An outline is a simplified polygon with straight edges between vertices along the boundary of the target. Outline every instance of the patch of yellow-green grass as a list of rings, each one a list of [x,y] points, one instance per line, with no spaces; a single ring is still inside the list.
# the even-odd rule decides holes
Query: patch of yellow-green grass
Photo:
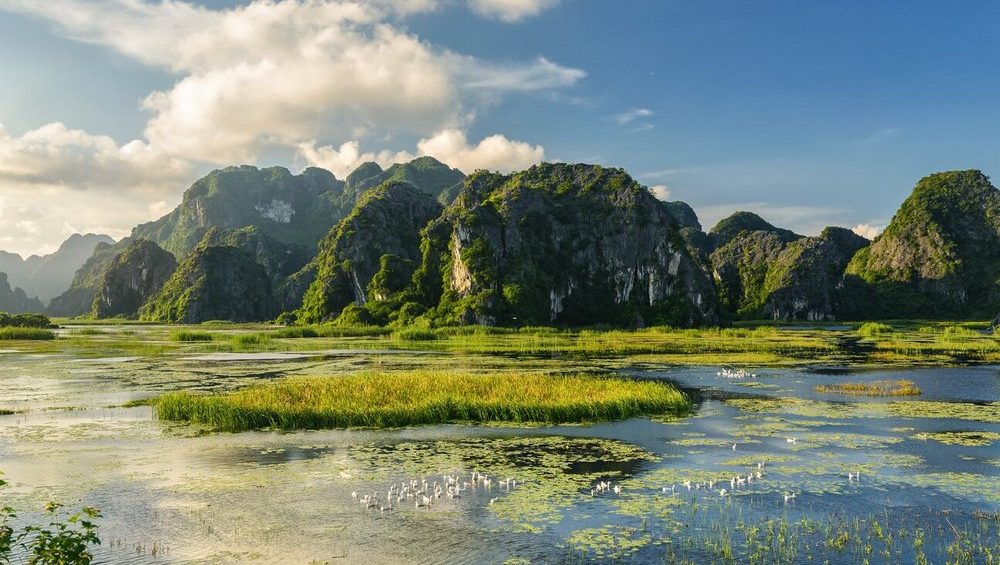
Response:
[[[6,341],[23,340],[54,340],[56,336],[54,332],[46,329],[21,327],[0,327],[0,340]]]
[[[211,333],[207,332],[183,329],[171,332],[170,336],[170,340],[180,342],[205,342],[213,340],[213,336]]]
[[[893,333],[894,331],[893,327],[887,324],[878,322],[866,322],[857,328],[857,333],[863,337],[870,338]]]
[[[237,391],[216,395],[201,395],[184,392],[163,395],[153,402],[155,413],[162,419],[201,423],[232,431],[269,428],[296,429],[367,427],[381,428],[454,422],[520,422],[571,423],[620,419],[648,414],[678,414],[687,412],[692,404],[687,397],[669,384],[589,374],[557,375],[538,373],[504,373],[484,374],[466,371],[412,371],[408,372],[365,372],[346,376],[289,378],[278,382],[251,386]]]
[[[901,379],[897,380],[880,380],[868,382],[849,382],[824,385],[814,387],[815,392],[846,395],[865,396],[916,396],[922,394],[922,390],[909,380]]]

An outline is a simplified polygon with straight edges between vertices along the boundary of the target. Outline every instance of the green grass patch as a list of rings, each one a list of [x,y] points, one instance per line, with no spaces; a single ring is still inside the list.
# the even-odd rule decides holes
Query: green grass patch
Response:
[[[208,342],[213,340],[213,335],[208,332],[189,330],[177,330],[170,333],[170,340],[180,342]]]
[[[245,333],[234,335],[231,339],[231,343],[234,349],[239,350],[253,350],[265,348],[271,345],[272,339],[270,335],[266,333],[255,332],[257,333]]]
[[[857,330],[858,334],[864,337],[870,338],[893,333],[894,329],[890,325],[878,322],[865,322]]]
[[[404,341],[435,341],[438,337],[435,331],[429,329],[413,328],[409,328],[396,331],[392,335],[393,339]]]
[[[664,383],[582,374],[559,376],[540,373],[500,373],[488,374],[420,370],[407,372],[368,372],[338,377],[297,377],[217,395],[201,395],[183,392],[165,394],[152,402],[155,412],[160,419],[202,423],[230,431],[270,428],[285,429],[303,429],[369,427],[379,428],[459,422],[570,423],[612,420],[650,414],[684,414],[690,410],[690,400],[675,388]]]
[[[916,396],[922,394],[922,390],[909,380],[901,379],[899,380],[881,380],[869,382],[851,382],[826,385],[821,385],[814,387],[815,392],[862,396]]]
[[[4,341],[15,340],[53,340],[57,337],[54,332],[46,329],[25,327],[0,327],[0,340]]]

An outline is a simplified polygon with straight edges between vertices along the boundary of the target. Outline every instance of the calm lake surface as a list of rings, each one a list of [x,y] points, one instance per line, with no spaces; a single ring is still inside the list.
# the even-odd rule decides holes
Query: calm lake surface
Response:
[[[730,562],[727,555],[756,555],[761,561],[911,563],[921,555],[934,564],[965,546],[990,548],[997,556],[1000,489],[1000,367],[975,367],[861,371],[761,369],[757,378],[738,381],[718,376],[719,367],[632,370],[634,377],[674,381],[698,401],[693,416],[675,421],[644,418],[596,425],[531,428],[441,426],[385,431],[337,431],[224,433],[155,420],[149,407],[111,408],[170,389],[221,390],[288,374],[324,374],[393,354],[389,352],[326,351],[321,354],[82,359],[5,351],[0,354],[0,408],[17,413],[0,417],[0,468],[12,485],[1,495],[19,509],[40,509],[46,499],[99,507],[103,511],[97,560],[107,563],[323,563],[421,563]],[[414,499],[392,500],[392,510],[366,509],[351,495],[366,496],[412,480],[444,483],[449,475],[471,483],[474,470],[491,476],[491,489],[479,481],[455,498],[442,497],[430,508],[417,508]],[[924,390],[918,400],[850,397],[814,393],[817,384],[904,378]],[[604,480],[621,487],[621,493],[590,493]],[[754,473],[751,482],[732,487],[733,477]],[[517,481],[513,488],[498,485],[509,477]]]

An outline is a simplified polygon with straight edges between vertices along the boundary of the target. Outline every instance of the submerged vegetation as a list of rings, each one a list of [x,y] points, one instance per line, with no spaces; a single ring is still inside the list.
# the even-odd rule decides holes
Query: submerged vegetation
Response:
[[[816,392],[848,395],[867,396],[917,396],[922,394],[922,390],[909,380],[901,379],[899,380],[881,380],[864,383],[860,382],[850,382],[825,385],[819,385],[813,388]]]
[[[672,386],[650,381],[641,382],[620,378],[585,374],[561,375],[522,373],[477,374],[472,372],[413,371],[409,372],[366,372],[342,377],[300,377],[254,386],[219,395],[200,395],[183,392],[163,395],[153,402],[155,413],[162,419],[204,423],[229,431],[269,428],[300,429],[361,427],[392,427],[453,422],[569,423],[620,419],[646,414],[681,414],[690,409],[690,401]]]

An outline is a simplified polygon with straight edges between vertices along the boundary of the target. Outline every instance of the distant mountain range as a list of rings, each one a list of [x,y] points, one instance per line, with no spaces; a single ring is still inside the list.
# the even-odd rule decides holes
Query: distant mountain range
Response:
[[[705,232],[691,207],[681,202],[661,202],[622,170],[582,164],[543,164],[509,175],[480,171],[468,176],[426,156],[385,170],[374,163],[364,164],[343,180],[314,167],[297,176],[282,168],[232,167],[215,171],[193,184],[176,209],[159,220],[138,226],[122,242],[98,241],[64,293],[50,303],[49,314],[134,317],[171,322],[197,322],[210,319],[265,320],[383,324],[531,324],[640,326],[654,324],[689,326],[738,319],[829,320],[886,317],[991,317],[1000,310],[1000,193],[980,171],[957,171],[934,174],[922,179],[883,234],[871,242],[844,228],[831,227],[811,238],[774,226],[751,212],[737,212]]]
[[[45,303],[68,289],[75,273],[93,253],[96,246],[101,243],[113,244],[114,240],[107,235],[87,234],[73,234],[55,252],[43,256],[33,255],[25,259],[17,254],[0,251],[0,273],[5,273],[8,286],[21,289],[28,295]],[[0,311],[15,311],[15,306],[0,299]]]

